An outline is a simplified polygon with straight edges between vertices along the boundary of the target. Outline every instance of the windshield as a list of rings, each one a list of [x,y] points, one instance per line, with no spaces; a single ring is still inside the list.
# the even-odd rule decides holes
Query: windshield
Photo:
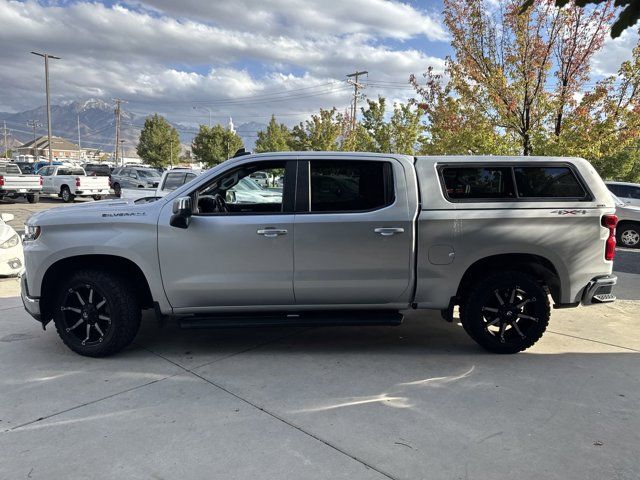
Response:
[[[243,177],[238,183],[238,184],[233,187],[234,190],[252,190],[263,191],[264,189],[256,182],[252,179],[247,177]]]
[[[160,174],[155,170],[137,170],[138,175],[142,178],[159,178]]]

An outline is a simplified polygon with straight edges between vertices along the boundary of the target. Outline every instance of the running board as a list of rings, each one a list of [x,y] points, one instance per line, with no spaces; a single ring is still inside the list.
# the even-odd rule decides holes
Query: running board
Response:
[[[235,314],[224,314],[205,316],[182,317],[178,319],[180,327],[185,329],[206,328],[254,327],[294,326],[311,326],[315,327],[324,326],[399,326],[403,320],[403,315],[395,311],[324,311],[321,312],[279,313]]]

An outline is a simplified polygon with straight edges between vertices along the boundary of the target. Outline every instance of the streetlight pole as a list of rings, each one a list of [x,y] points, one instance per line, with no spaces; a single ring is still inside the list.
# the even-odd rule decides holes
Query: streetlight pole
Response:
[[[212,118],[212,112],[210,108],[209,107],[201,106],[193,106],[194,111],[195,110],[198,109],[198,108],[207,110],[209,115],[209,121],[208,125],[210,129],[211,128]]]
[[[45,62],[45,80],[46,94],[47,116],[48,138],[48,152],[49,164],[52,164],[53,159],[52,150],[52,139],[51,116],[50,96],[49,79],[48,62],[49,58],[54,59],[61,59],[59,57],[45,53],[32,52],[31,53],[38,56],[43,57]]]

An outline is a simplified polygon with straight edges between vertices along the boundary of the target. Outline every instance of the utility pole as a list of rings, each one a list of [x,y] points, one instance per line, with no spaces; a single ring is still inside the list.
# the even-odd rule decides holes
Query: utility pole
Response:
[[[77,115],[77,123],[78,143],[78,161],[82,160],[81,159],[81,151],[82,153],[81,145],[80,126],[79,115]]]
[[[45,77],[46,99],[47,109],[48,143],[48,152],[49,164],[52,164],[53,159],[52,150],[52,138],[51,115],[50,97],[49,78],[48,63],[49,59],[61,59],[59,57],[45,53],[32,52],[31,53],[38,56],[43,57],[45,62]]]
[[[127,103],[126,101],[119,98],[115,98],[114,100],[116,104],[115,113],[115,125],[116,133],[114,153],[114,162],[117,167],[118,164],[118,150],[120,143],[121,114],[121,103]],[[123,154],[121,157],[122,166],[124,165],[123,160]]]
[[[357,107],[357,102],[359,95],[359,90],[365,88],[366,85],[358,82],[359,77],[362,75],[368,75],[368,71],[357,71],[357,69],[354,73],[346,75],[347,79],[348,77],[347,83],[354,86],[354,90],[353,103],[351,110],[352,114],[352,127],[354,130],[356,125]]]
[[[8,146],[7,133],[6,121],[2,123],[4,123],[4,157],[7,158],[8,158],[7,154],[8,150]]]
[[[32,128],[33,130],[33,149],[34,163],[38,161],[38,157],[39,157],[37,150],[36,141],[36,129],[42,126],[42,124],[41,124],[35,120],[30,120],[27,122],[27,126]]]
[[[125,140],[123,139],[121,140],[120,141],[121,157],[121,161],[124,166],[124,146]]]

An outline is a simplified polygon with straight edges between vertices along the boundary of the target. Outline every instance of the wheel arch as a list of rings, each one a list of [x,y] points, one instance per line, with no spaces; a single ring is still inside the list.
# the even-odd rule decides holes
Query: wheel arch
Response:
[[[154,301],[148,281],[140,267],[131,260],[117,255],[101,254],[87,254],[63,258],[50,265],[43,276],[41,292],[52,292],[60,282],[72,272],[81,269],[96,269],[129,279],[136,290],[136,294],[140,301],[142,308],[153,308]],[[43,315],[43,321],[48,322],[51,318],[54,295],[41,296],[41,308]]]
[[[561,280],[558,271],[553,263],[548,259],[540,255],[528,253],[508,253],[488,256],[478,260],[469,266],[463,275],[459,284],[457,292],[457,298],[464,297],[470,286],[475,282],[485,277],[490,273],[501,271],[514,270],[527,273],[542,281],[548,287],[553,299],[555,303],[561,303]]]

